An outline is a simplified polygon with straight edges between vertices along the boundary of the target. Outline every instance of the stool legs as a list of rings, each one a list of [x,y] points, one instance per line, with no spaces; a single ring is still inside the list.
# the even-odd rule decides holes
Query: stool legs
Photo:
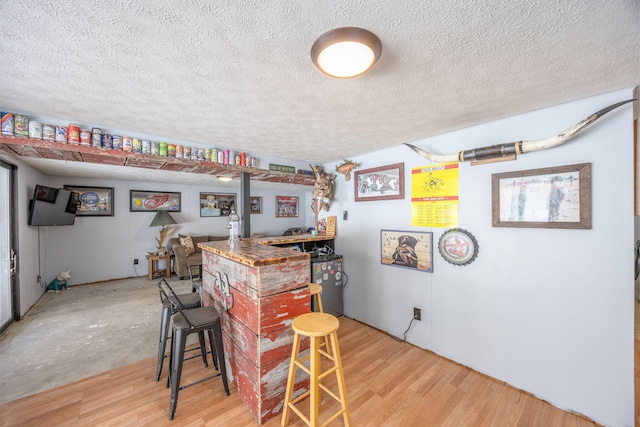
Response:
[[[160,378],[162,369],[166,350],[166,345],[169,329],[171,311],[169,306],[167,306],[162,308],[161,322],[160,331],[160,339],[158,349],[157,371],[156,374],[156,383]]]
[[[188,332],[181,329],[173,329],[172,340],[169,364],[170,373],[167,379],[167,387],[171,386],[171,394],[169,420],[173,420],[177,406],[179,391],[187,386],[181,387],[180,382],[184,358],[185,349]],[[214,365],[219,368],[226,397],[230,395],[223,348],[221,327],[219,321],[212,329],[206,330],[209,338]],[[203,355],[206,365],[206,346],[204,342],[204,331],[198,333],[203,351]],[[216,374],[191,384],[193,385],[205,380],[210,379],[218,375]]]
[[[222,332],[220,323],[213,327],[213,337],[211,336],[212,332],[209,331],[210,340],[210,344],[212,348],[212,356],[214,359],[217,358],[218,362],[215,366],[219,368],[221,374],[223,385],[225,391],[225,395],[228,396],[230,395],[227,376],[226,365],[223,349]],[[215,356],[213,353],[213,347],[215,344]]]
[[[291,402],[293,394],[293,390],[295,385],[295,378],[296,366],[295,361],[297,361],[300,345],[301,340],[301,336],[297,333],[295,333],[294,336],[291,359],[289,368],[288,379],[285,395],[285,404],[283,409],[282,420],[281,424],[284,426],[288,425],[290,412],[289,402]]]
[[[341,360],[341,356],[337,340],[337,333],[332,333],[330,337],[334,361],[337,367],[336,376],[338,383],[339,395],[339,399],[342,404],[343,416],[344,422],[346,426],[351,426],[350,412],[347,399],[345,382],[344,377],[344,373]]]
[[[170,361],[169,365],[170,373],[168,379],[170,381],[171,389],[171,394],[169,420],[173,420],[177,404],[180,380],[182,371],[184,350],[185,348],[187,334],[180,330],[174,329],[172,339],[172,350],[170,354]]]
[[[318,313],[319,312],[324,312],[322,302],[321,293],[317,293],[319,294],[315,294],[316,304]]]
[[[311,426],[318,426],[318,411],[320,400],[319,377],[321,365],[320,355],[318,351],[318,338],[312,337],[310,344],[310,416],[309,420]]]

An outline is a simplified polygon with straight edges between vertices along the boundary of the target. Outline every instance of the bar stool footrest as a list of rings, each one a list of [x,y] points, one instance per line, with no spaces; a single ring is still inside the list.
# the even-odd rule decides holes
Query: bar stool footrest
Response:
[[[184,389],[211,379],[221,376],[221,372],[218,372],[218,373],[188,384],[184,385],[178,387],[178,390],[182,390]]]

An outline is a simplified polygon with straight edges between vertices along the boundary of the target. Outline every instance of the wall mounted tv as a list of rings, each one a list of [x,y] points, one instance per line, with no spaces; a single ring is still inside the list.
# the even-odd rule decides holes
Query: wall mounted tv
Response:
[[[32,226],[53,226],[74,225],[76,213],[80,199],[80,194],[69,190],[53,188],[40,185],[36,185],[34,192],[33,198],[30,202],[28,224]]]

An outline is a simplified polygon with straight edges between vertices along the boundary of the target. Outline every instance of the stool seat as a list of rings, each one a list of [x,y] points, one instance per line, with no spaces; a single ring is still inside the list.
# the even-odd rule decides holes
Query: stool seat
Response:
[[[310,283],[309,285],[310,295],[312,296],[323,293],[322,292],[322,286],[318,284],[314,283]]]
[[[312,337],[324,337],[338,330],[339,326],[339,320],[330,314],[317,312],[309,312],[301,315],[295,318],[292,323],[292,329],[296,332],[302,335]]]
[[[201,305],[200,295],[196,292],[191,292],[184,294],[178,294],[177,297],[181,304],[187,309],[195,308]],[[162,300],[163,307],[168,306],[172,303],[165,298]],[[175,299],[171,295],[169,298],[175,306]],[[176,312],[174,309],[172,314]]]

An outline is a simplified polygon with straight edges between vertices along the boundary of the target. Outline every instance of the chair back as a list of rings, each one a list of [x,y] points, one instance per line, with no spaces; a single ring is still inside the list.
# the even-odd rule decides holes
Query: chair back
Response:
[[[157,285],[159,289],[161,295],[161,299],[168,301],[182,316],[188,324],[190,329],[194,327],[193,323],[189,319],[186,313],[188,310],[184,306],[173,289],[164,278],[159,281]]]
[[[202,306],[203,294],[203,287],[202,268],[202,264],[192,264],[188,266],[189,274],[192,285],[192,291],[198,292],[201,302]]]

